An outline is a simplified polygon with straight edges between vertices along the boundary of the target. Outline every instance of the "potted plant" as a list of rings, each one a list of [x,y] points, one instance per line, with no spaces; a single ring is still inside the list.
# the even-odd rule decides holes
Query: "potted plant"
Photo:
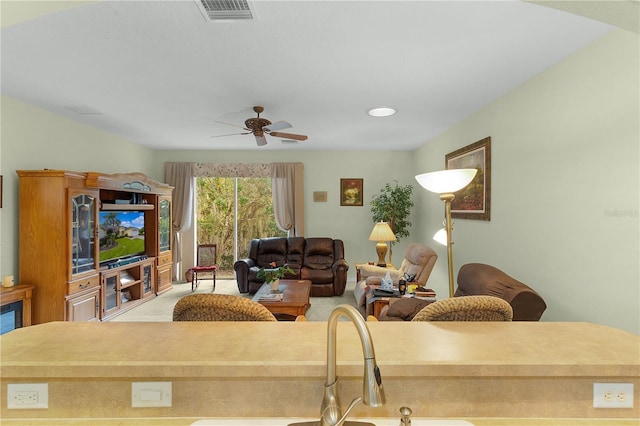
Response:
[[[372,219],[374,223],[382,221],[387,222],[397,238],[396,242],[391,242],[391,246],[402,239],[401,238],[410,236],[408,228],[412,225],[408,218],[414,204],[411,198],[413,189],[412,185],[399,186],[397,181],[395,181],[395,188],[388,183],[381,189],[379,194],[373,197],[371,204]],[[390,246],[389,253],[389,262],[391,264],[392,250]]]
[[[275,262],[270,262],[270,268],[260,268],[257,274],[257,277],[265,280],[265,282],[270,284],[272,292],[277,292],[279,288],[279,280],[283,278],[287,273],[292,274],[296,273],[287,265],[277,267]]]

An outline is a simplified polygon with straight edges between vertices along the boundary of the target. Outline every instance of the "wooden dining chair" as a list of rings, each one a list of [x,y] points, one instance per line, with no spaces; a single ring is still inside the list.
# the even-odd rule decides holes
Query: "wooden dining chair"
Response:
[[[197,261],[195,266],[188,270],[191,274],[192,291],[195,291],[198,287],[199,281],[212,280],[213,282],[212,292],[215,292],[217,267],[216,263],[217,255],[217,244],[199,244],[197,247]]]

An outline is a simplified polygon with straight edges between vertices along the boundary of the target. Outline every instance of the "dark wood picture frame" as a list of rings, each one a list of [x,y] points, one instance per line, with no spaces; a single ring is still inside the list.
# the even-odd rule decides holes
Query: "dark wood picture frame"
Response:
[[[363,206],[363,178],[340,178],[340,206]]]
[[[469,219],[490,221],[491,187],[491,138],[487,137],[479,141],[445,155],[446,165],[446,169],[475,168],[479,170],[472,182],[466,187],[455,193],[455,198],[452,203],[452,207],[451,214],[452,218]]]
[[[4,176],[0,175],[0,208],[2,208],[3,188],[3,177]]]

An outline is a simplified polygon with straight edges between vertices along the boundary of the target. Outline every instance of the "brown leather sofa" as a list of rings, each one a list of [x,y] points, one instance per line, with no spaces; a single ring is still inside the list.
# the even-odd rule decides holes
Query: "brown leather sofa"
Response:
[[[455,292],[455,296],[486,295],[498,297],[507,301],[513,307],[513,321],[538,321],[547,307],[541,296],[527,285],[515,279],[499,269],[489,265],[478,263],[470,263],[462,266],[459,270],[457,280],[458,286]]]
[[[349,266],[344,257],[344,246],[342,240],[327,238],[311,238],[299,237],[275,238],[253,239],[250,243],[248,257],[235,262],[234,266],[239,292],[254,294],[263,285],[263,280],[256,277],[260,268],[269,266],[271,262],[275,262],[278,267],[286,264],[294,270],[295,274],[285,276],[284,279],[302,279],[311,281],[311,296],[327,296],[342,295],[345,290]]]

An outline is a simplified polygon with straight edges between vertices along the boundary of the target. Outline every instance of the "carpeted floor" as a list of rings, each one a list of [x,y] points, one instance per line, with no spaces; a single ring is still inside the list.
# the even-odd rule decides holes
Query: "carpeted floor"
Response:
[[[119,315],[111,320],[115,322],[155,322],[172,321],[173,307],[181,297],[192,294],[191,283],[174,283],[172,289],[130,310]],[[326,297],[310,297],[311,306],[307,311],[305,315],[308,321],[326,321],[334,307],[341,304],[349,304],[355,306],[355,300],[353,292],[355,283],[348,281],[346,290],[342,296]],[[215,293],[222,294],[228,294],[245,297],[252,297],[247,294],[243,295],[239,293],[235,279],[217,279]],[[196,293],[211,293],[212,281],[202,281]]]

